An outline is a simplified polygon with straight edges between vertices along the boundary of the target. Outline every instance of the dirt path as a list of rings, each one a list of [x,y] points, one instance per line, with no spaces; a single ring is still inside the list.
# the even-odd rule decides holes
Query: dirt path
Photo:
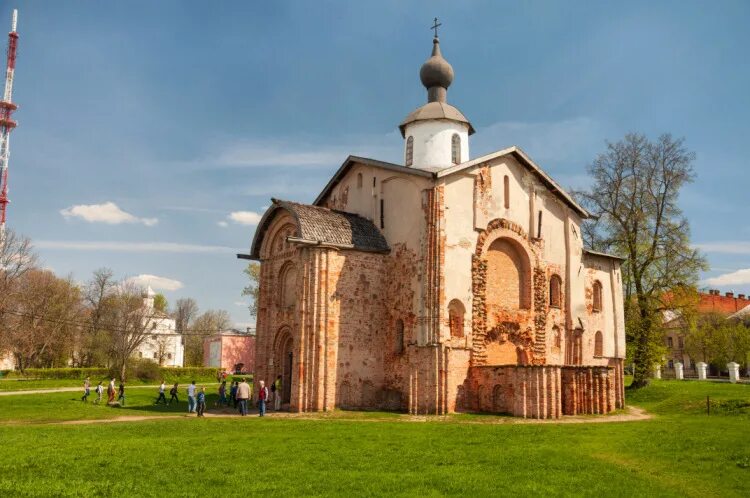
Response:
[[[58,388],[36,389],[12,391],[0,391],[0,396],[22,395],[43,394],[66,392],[83,392],[83,388],[79,387],[60,387]],[[126,389],[141,389],[145,388],[154,389],[159,389],[158,385],[151,386],[143,385],[129,386]],[[92,386],[91,393],[95,392]]]
[[[434,416],[402,415],[395,417],[382,417],[362,418],[354,416],[346,412],[332,412],[332,414],[272,412],[268,414],[269,418],[280,419],[319,420],[331,420],[353,422],[405,422],[414,423],[435,422],[461,424],[479,424],[494,425],[517,424],[569,424],[631,422],[651,419],[653,416],[640,407],[628,406],[625,413],[603,416],[566,416],[559,419],[552,419],[542,420],[511,417],[495,417],[489,416],[480,420],[469,420],[461,419],[451,416]],[[106,419],[97,419],[75,420],[45,423],[39,425],[81,425],[119,423],[197,418],[186,413],[179,415],[143,415],[123,416]],[[240,417],[233,411],[219,413],[206,412],[205,419],[222,418],[229,418],[236,419]],[[27,422],[16,421],[9,421],[6,425],[32,425]],[[257,417],[257,412],[248,415]]]

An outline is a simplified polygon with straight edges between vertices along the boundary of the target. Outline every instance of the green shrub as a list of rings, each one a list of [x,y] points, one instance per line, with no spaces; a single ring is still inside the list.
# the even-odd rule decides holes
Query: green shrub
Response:
[[[130,381],[140,380],[150,382],[164,380],[169,383],[178,382],[182,383],[194,380],[198,382],[215,382],[220,369],[204,367],[160,367],[154,362],[150,360],[138,360],[128,365],[127,376]],[[109,368],[30,368],[25,370],[24,376],[15,370],[8,373],[8,378],[27,379],[68,379],[81,380],[88,376],[92,379],[102,379],[109,378],[111,373]]]
[[[144,382],[151,382],[160,380],[160,368],[157,363],[149,359],[140,359],[129,362],[126,373],[129,381],[137,379]]]

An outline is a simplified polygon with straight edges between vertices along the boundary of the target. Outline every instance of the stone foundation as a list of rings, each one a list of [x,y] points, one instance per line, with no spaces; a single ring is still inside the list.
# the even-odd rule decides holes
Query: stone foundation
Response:
[[[596,414],[605,414],[623,406],[621,388],[621,369],[617,366],[528,366],[507,365],[503,366],[477,366],[470,368],[469,376],[466,382],[466,390],[469,394],[464,401],[464,408],[472,411],[509,414],[517,417],[542,419],[559,418],[563,415]]]

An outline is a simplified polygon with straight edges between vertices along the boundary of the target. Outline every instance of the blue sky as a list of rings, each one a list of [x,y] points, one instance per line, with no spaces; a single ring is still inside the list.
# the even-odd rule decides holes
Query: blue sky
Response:
[[[402,143],[396,127],[406,114],[426,100],[417,72],[431,50],[431,19],[441,18],[441,47],[457,74],[447,98],[470,118],[477,131],[471,142],[471,157],[518,144],[566,187],[585,186],[585,165],[610,141],[636,130],[653,137],[664,131],[684,138],[696,154],[697,181],[685,190],[680,202],[691,221],[694,242],[705,248],[713,269],[704,276],[714,288],[750,293],[750,224],[746,220],[747,141],[750,136],[750,66],[747,62],[749,2],[440,2],[259,2],[135,1],[121,2],[3,2],[0,21],[10,24],[10,8],[19,7],[19,51],[14,98],[20,127],[12,135],[9,226],[33,239],[46,266],[84,281],[96,267],[108,266],[121,278],[151,274],[171,302],[180,297],[195,296],[202,309],[224,308],[240,326],[250,322],[240,292],[245,282],[235,253],[247,251],[259,215],[272,197],[310,202],[349,153],[400,162]]]

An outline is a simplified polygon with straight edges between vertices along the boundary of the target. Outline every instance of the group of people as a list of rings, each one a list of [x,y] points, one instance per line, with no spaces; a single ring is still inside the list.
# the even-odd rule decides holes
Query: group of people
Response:
[[[125,406],[125,387],[124,382],[121,381],[118,388],[115,387],[116,380],[113,376],[108,384],[107,391],[108,398],[107,403],[110,404],[114,404],[115,400],[115,394],[117,394],[117,401],[121,406]],[[88,402],[88,398],[90,395],[90,391],[91,385],[89,376],[84,379],[84,393],[81,399],[84,402]],[[98,396],[94,401],[95,405],[101,402],[103,394],[103,382],[100,381],[95,388],[95,392]]]
[[[245,377],[240,381],[233,381],[230,386],[228,398],[225,375],[218,389],[219,398],[215,406],[233,406],[243,416],[248,415],[248,405],[252,398],[252,390]],[[265,384],[264,380],[259,380],[258,407],[260,417],[265,416],[267,404],[272,402],[275,411],[280,411],[282,402],[282,376],[280,375],[271,384],[270,390]],[[194,380],[187,386],[188,413],[196,413],[199,418],[204,416],[206,405],[206,395],[204,386],[198,388]],[[158,396],[155,402],[156,406],[162,402],[168,407],[173,402],[179,404],[178,389],[179,385],[176,381],[169,391],[170,399],[166,399],[166,382],[162,380],[159,387]],[[118,388],[115,387],[116,379],[112,377],[107,388],[108,404],[115,404],[115,393],[120,406],[125,406],[125,384],[121,381]],[[81,400],[86,403],[90,394],[91,386],[90,380],[87,376],[84,381],[84,393]],[[97,397],[93,402],[97,404],[101,402],[103,393],[103,382],[100,381],[95,388]]]

